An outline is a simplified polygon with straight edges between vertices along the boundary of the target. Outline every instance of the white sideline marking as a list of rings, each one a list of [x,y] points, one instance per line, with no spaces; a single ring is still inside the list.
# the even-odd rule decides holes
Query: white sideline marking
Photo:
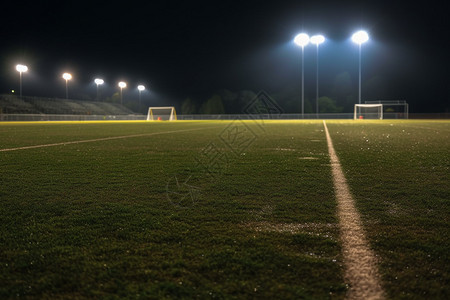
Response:
[[[377,260],[374,253],[370,248],[364,232],[359,214],[355,206],[355,202],[352,196],[340,163],[335,151],[325,120],[322,120],[325,130],[332,169],[333,181],[335,193],[337,200],[337,205],[345,271],[344,277],[349,284],[349,288],[346,299],[384,299],[384,295],[377,269]]]
[[[138,134],[122,136],[109,137],[93,139],[73,141],[56,143],[27,146],[21,147],[2,149],[0,149],[0,152],[4,152],[11,151],[31,149],[48,147],[66,145],[84,143],[110,140],[130,138],[156,135],[173,133],[184,132],[213,128],[215,127],[209,127],[207,128],[199,128],[191,129],[177,130],[161,132]]]

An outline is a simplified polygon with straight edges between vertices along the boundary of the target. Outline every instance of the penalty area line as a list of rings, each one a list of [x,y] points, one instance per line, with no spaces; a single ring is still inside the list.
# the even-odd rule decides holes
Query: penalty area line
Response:
[[[149,136],[165,134],[185,132],[201,130],[206,129],[215,128],[213,127],[206,127],[208,128],[202,127],[204,128],[185,129],[181,130],[176,130],[160,132],[149,133],[120,136],[91,139],[74,141],[62,142],[58,143],[46,144],[28,146],[18,147],[14,148],[0,149],[0,152],[7,152],[12,151],[32,149],[67,145],[85,143],[111,140],[131,138]]]
[[[337,200],[337,209],[342,247],[344,264],[344,278],[349,284],[349,288],[346,299],[384,299],[384,294],[378,272],[376,256],[370,247],[365,234],[360,216],[356,208],[355,203],[343,171],[338,157],[335,151],[325,120],[323,120],[324,127],[328,146],[328,150],[330,158],[335,196]]]

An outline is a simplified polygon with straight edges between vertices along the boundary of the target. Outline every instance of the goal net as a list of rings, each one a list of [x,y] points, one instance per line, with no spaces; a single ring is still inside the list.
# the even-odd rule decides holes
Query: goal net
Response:
[[[354,119],[383,119],[383,104],[355,104],[354,111]]]
[[[147,118],[147,121],[161,120],[165,120],[172,121],[177,120],[176,112],[174,107],[149,107]]]
[[[365,101],[365,104],[382,104],[383,106],[383,119],[408,119],[409,110],[409,106],[407,102],[404,100],[377,100],[375,101]]]

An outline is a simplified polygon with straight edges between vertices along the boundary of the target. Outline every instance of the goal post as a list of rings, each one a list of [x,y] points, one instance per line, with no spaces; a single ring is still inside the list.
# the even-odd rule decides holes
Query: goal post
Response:
[[[355,104],[354,111],[354,119],[383,119],[383,104]]]
[[[147,121],[161,120],[165,120],[172,121],[177,120],[177,118],[176,111],[174,107],[149,107],[147,117]]]

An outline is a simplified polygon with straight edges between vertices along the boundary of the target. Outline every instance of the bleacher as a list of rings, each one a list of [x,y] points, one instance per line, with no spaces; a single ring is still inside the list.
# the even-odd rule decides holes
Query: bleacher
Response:
[[[11,96],[0,96],[0,112],[5,113],[33,114],[38,113],[39,113],[39,110],[33,105],[17,97]]]
[[[133,112],[129,109],[121,105],[118,105],[106,102],[97,102],[96,104],[100,107],[106,111],[110,111],[112,115],[118,115],[123,114],[122,111],[125,111],[127,115],[128,114],[132,114],[135,112]]]
[[[55,114],[86,115],[123,115],[134,114],[131,110],[119,104],[93,101],[70,100],[53,98],[29,97],[25,96],[21,98],[14,95],[0,95],[0,113],[7,114]]]

